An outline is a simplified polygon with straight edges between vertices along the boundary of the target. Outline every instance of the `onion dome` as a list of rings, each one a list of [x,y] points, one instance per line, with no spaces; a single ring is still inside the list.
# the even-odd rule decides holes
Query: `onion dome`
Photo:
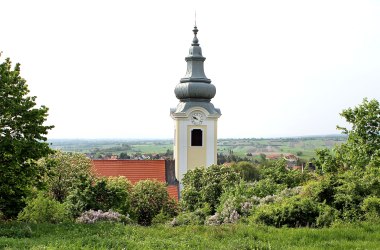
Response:
[[[207,78],[204,72],[204,62],[206,58],[202,56],[202,51],[199,45],[197,36],[198,30],[196,26],[193,28],[194,36],[191,46],[189,50],[189,55],[185,59],[187,63],[187,70],[186,74],[180,81],[176,86],[174,91],[177,98],[182,102],[196,101],[199,102],[209,102],[215,96],[216,92],[215,86],[211,84],[211,80]]]

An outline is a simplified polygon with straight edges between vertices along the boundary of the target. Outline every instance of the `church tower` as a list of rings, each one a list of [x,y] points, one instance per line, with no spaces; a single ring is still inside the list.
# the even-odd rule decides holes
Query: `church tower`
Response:
[[[176,86],[174,91],[179,102],[176,108],[171,109],[171,116],[175,123],[174,154],[176,178],[181,182],[184,174],[189,170],[203,166],[207,167],[213,164],[217,164],[217,123],[218,119],[221,115],[220,109],[215,108],[211,101],[216,94],[216,90],[215,86],[211,84],[211,80],[207,78],[204,72],[204,62],[206,58],[202,56],[202,51],[199,45],[197,36],[198,30],[196,25],[193,30],[194,36],[188,55],[185,59],[187,63],[187,70],[185,75]]]

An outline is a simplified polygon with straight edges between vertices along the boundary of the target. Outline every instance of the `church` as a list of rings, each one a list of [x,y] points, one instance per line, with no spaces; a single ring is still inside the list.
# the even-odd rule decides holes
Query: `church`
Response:
[[[93,160],[93,169],[97,176],[102,177],[123,176],[135,183],[140,180],[149,179],[154,179],[162,182],[166,182],[169,195],[174,198],[179,199],[182,186],[182,179],[188,170],[203,166],[207,167],[217,163],[217,123],[221,113],[220,109],[214,107],[210,100],[216,95],[216,88],[206,76],[204,70],[204,63],[206,58],[202,54],[202,50],[197,36],[198,30],[196,25],[193,30],[194,36],[190,47],[188,56],[184,58],[187,63],[187,70],[185,75],[175,87],[174,92],[176,97],[179,101],[176,108],[170,109],[170,114],[174,122],[174,161],[162,160]]]

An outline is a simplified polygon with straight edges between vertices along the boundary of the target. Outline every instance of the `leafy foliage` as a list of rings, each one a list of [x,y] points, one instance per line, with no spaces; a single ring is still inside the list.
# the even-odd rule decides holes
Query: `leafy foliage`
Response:
[[[44,183],[46,184],[48,192],[57,200],[63,203],[72,188],[77,185],[79,180],[78,176],[82,175],[92,177],[91,166],[91,162],[85,155],[78,153],[68,153],[57,151],[55,153],[48,156],[39,160],[38,163],[41,168],[45,169],[46,173],[44,179]]]
[[[333,154],[327,149],[319,149],[317,150],[316,151],[317,159],[315,160],[315,164],[321,169],[319,169],[321,173],[335,173],[341,166],[341,165]]]
[[[67,198],[73,218],[79,216],[82,212],[90,210],[100,210],[105,211],[112,210],[121,213],[125,215],[129,213],[130,209],[131,195],[130,195],[132,187],[129,181],[122,177],[105,179],[107,178],[97,179],[92,179],[85,175],[81,175],[79,183],[73,190]]]
[[[39,192],[36,198],[28,200],[26,207],[22,210],[18,216],[18,219],[21,221],[36,223],[59,223],[68,220],[68,210],[65,204],[62,204],[42,192]]]
[[[349,108],[343,111],[340,115],[345,118],[348,123],[352,126],[351,130],[341,127],[337,127],[343,134],[347,134],[348,138],[347,142],[336,148],[338,159],[351,168],[364,168],[373,161],[379,161],[380,153],[380,106],[378,101],[374,99],[369,101],[365,98],[359,106],[353,108]]]
[[[172,226],[193,225],[201,225],[205,224],[205,221],[207,217],[211,214],[211,210],[209,205],[205,203],[204,207],[196,209],[195,210],[191,212],[187,211],[181,213],[171,221],[170,225]]]
[[[137,183],[133,188],[132,197],[132,212],[137,221],[141,225],[148,226],[152,223],[152,219],[163,209],[171,206],[166,206],[169,202],[169,196],[167,192],[165,184],[157,181],[147,180],[142,180]],[[167,211],[163,211],[164,213]],[[170,213],[170,211],[167,212]]]
[[[304,183],[312,177],[309,172],[305,171],[302,172],[297,170],[289,170],[286,163],[285,159],[278,159],[280,160],[266,162],[261,165],[260,172],[260,179],[268,179],[274,183],[280,184],[284,184],[285,186],[290,188],[298,186]]]
[[[222,194],[220,200],[220,204],[217,209],[217,213],[218,212],[222,220],[228,215],[229,216],[232,211],[237,211],[241,215],[245,215],[250,212],[248,210],[251,209],[253,205],[259,204],[259,198],[254,195],[254,190],[253,185],[242,180],[239,184],[231,188]],[[249,207],[247,211],[247,209],[244,207],[246,203],[250,203]]]
[[[12,70],[11,66],[11,62],[8,57],[4,62],[0,64],[0,209],[6,217],[15,217],[25,204],[23,198],[27,196],[28,192],[32,186],[38,185],[38,181],[40,173],[36,165],[35,161],[51,152],[47,143],[45,136],[53,126],[44,126],[47,116],[48,108],[44,106],[36,107],[36,96],[28,96],[29,91],[26,82],[20,75],[20,64],[16,64]]]
[[[246,181],[250,181],[259,180],[260,176],[259,174],[259,170],[256,165],[255,165],[250,162],[244,161],[233,164],[231,167],[240,174],[242,179]]]
[[[264,179],[263,179],[254,183],[253,190],[253,194],[256,196],[261,198],[269,195],[273,195],[279,192],[287,187],[285,184],[279,184],[268,178]]]
[[[380,216],[380,197],[368,196],[368,197],[364,199],[362,204],[361,206],[361,210],[366,213],[365,214],[367,218],[368,219],[372,219],[375,217],[379,218]]]
[[[265,223],[266,225],[270,225],[279,227],[285,225],[290,227],[305,226],[309,226],[316,225],[317,219],[320,214],[320,204],[309,198],[301,198],[297,196],[285,199],[278,203],[274,203],[269,205],[265,205],[259,206],[253,210],[252,221],[255,223]]]
[[[182,193],[182,204],[183,208],[189,211],[194,211],[198,208],[202,208],[206,202],[210,206],[211,212],[215,212],[216,209],[219,204],[219,199],[222,194],[229,188],[239,183],[240,179],[239,175],[230,167],[213,165],[207,168],[197,168],[193,170],[188,171],[185,175],[183,179],[183,183],[184,187]]]
[[[242,184],[224,192],[220,199],[220,204],[216,213],[209,217],[205,223],[212,225],[217,225],[225,223],[234,223],[237,219],[249,216],[252,223],[262,223],[278,227],[283,226],[293,227],[304,226],[315,226],[319,227],[328,226],[339,221],[358,221],[364,218],[378,220],[380,212],[379,198],[380,194],[380,109],[379,104],[376,100],[368,101],[364,99],[363,103],[353,109],[344,110],[341,115],[352,125],[352,129],[340,128],[348,137],[347,142],[338,146],[332,151],[325,149],[321,149],[316,152],[317,158],[314,162],[318,168],[315,174],[307,171],[293,171],[288,169],[284,160],[272,161],[263,160],[254,172],[248,163],[244,163],[239,167],[235,164],[234,168],[246,180],[255,182],[248,184]],[[190,190],[194,201],[197,193],[194,187]]]

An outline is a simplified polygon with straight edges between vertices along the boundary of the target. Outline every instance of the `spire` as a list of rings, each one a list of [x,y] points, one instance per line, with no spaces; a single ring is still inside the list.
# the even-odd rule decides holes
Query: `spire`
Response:
[[[185,75],[176,86],[174,91],[176,96],[179,101],[177,108],[171,110],[172,116],[184,117],[182,116],[191,110],[195,108],[203,108],[208,112],[208,116],[219,118],[221,114],[220,109],[215,108],[211,101],[211,99],[216,95],[216,88],[206,76],[204,70],[204,62],[206,58],[202,56],[202,50],[199,44],[197,35],[198,33],[198,29],[195,20],[195,25],[193,30],[194,36],[190,47],[188,56],[185,59],[187,63],[187,70]]]
[[[193,30],[194,36],[191,46],[189,50],[189,55],[185,59],[187,63],[187,71],[185,76],[181,78],[180,83],[176,85],[175,92],[176,96],[181,102],[194,101],[202,101],[209,102],[215,96],[216,90],[215,86],[211,84],[211,80],[207,78],[204,72],[204,62],[206,58],[203,57],[201,48],[199,45],[197,36],[198,30],[196,25]]]

